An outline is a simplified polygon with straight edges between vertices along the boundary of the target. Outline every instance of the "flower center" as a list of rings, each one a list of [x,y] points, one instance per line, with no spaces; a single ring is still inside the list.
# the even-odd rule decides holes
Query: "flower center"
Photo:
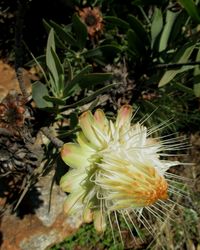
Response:
[[[145,175],[141,174],[135,174],[134,178],[135,180],[133,184],[135,191],[135,202],[144,206],[148,206],[153,204],[157,202],[159,199],[162,200],[168,199],[168,193],[167,195],[168,189],[168,185],[164,177],[158,174],[154,167],[147,167]]]
[[[88,14],[85,19],[85,23],[89,26],[93,26],[97,24],[97,20],[95,16],[91,14]]]
[[[146,196],[147,200],[146,198],[146,204],[144,205],[148,206],[153,204],[159,200],[160,198],[160,200],[164,200],[168,199],[168,193],[167,195],[168,185],[166,181],[163,177],[160,177],[160,180],[156,182],[156,183],[152,190],[148,191],[147,192]]]

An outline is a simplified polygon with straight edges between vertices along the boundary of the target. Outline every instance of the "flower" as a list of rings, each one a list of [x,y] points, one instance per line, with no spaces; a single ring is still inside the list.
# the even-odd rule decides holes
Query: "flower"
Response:
[[[87,31],[90,36],[90,37],[94,37],[98,34],[103,30],[103,19],[100,11],[98,7],[90,8],[92,7],[86,7],[77,11],[82,21],[87,27]]]
[[[155,204],[164,204],[168,198],[168,194],[171,190],[167,180],[168,174],[165,172],[172,166],[178,165],[179,161],[168,161],[161,158],[165,155],[164,150],[170,150],[178,146],[176,139],[167,139],[161,143],[159,139],[155,139],[150,136],[160,127],[148,130],[142,123],[131,124],[133,112],[132,107],[128,105],[125,105],[120,108],[115,123],[111,120],[107,119],[103,111],[99,109],[93,114],[89,111],[84,112],[79,119],[79,123],[81,130],[77,135],[77,143],[65,143],[61,151],[61,156],[64,162],[71,167],[71,170],[61,178],[60,185],[63,191],[70,193],[65,202],[64,209],[66,213],[70,214],[82,212],[83,221],[88,222],[94,219],[94,226],[99,233],[105,230],[108,218],[111,224],[110,214],[120,214],[124,217],[127,216],[131,222],[131,213],[142,213],[144,207],[151,212]],[[152,214],[157,215],[156,210]]]

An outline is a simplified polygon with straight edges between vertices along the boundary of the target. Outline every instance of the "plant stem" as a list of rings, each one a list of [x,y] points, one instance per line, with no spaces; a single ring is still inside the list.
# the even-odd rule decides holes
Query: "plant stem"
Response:
[[[50,128],[44,127],[42,128],[41,129],[42,133],[54,144],[57,148],[61,148],[63,145],[65,143],[56,137],[52,136],[52,134],[50,130],[48,129]]]

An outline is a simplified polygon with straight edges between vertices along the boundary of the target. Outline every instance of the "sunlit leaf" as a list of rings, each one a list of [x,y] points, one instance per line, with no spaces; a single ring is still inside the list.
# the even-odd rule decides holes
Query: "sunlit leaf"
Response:
[[[38,108],[42,108],[53,107],[52,103],[48,101],[45,100],[44,97],[45,96],[49,95],[48,90],[46,86],[47,85],[45,85],[39,81],[38,81],[32,84],[32,95],[34,102],[35,100],[36,105]]]
[[[154,13],[152,18],[151,29],[151,46],[152,48],[157,37],[160,33],[163,27],[163,18],[161,10],[157,8],[155,8]]]
[[[58,94],[60,91],[61,93],[64,87],[64,79],[65,81],[64,74],[64,70],[63,65],[62,65],[58,56],[55,51],[51,48],[51,51],[53,59],[55,64],[56,70],[58,77],[58,81],[56,83],[58,87]]]
[[[198,66],[195,66],[194,72],[194,76],[200,75],[200,64],[196,65]],[[200,62],[200,50],[199,48],[196,56],[196,61],[199,62]]]
[[[170,37],[171,31],[173,27],[174,22],[175,22],[177,17],[179,13],[180,12],[173,12],[169,10],[168,9],[166,16],[166,23],[165,23],[163,31],[161,35],[159,46],[159,52],[160,52],[166,49],[168,44],[168,41]]]
[[[158,86],[161,87],[165,85],[171,81],[176,75],[183,72],[194,68],[196,66],[187,65],[185,66],[183,66],[179,69],[171,70],[167,70],[164,74],[160,81],[159,82]],[[177,62],[178,63],[187,63],[188,60],[191,54],[195,47],[195,45],[190,45],[192,46],[187,47]],[[180,53],[181,52],[177,53],[180,54]]]
[[[46,63],[48,68],[51,73],[51,74],[53,78],[54,84],[55,86],[58,81],[58,74],[55,61],[53,55],[52,56],[52,51],[55,51],[55,44],[54,35],[54,31],[55,30],[51,29],[49,34],[47,42],[46,59]]]
[[[200,83],[196,84],[194,84],[194,93],[196,97],[200,97]]]

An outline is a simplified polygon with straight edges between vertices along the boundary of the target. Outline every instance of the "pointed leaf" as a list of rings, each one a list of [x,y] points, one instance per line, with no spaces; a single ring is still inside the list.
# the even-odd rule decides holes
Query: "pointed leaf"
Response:
[[[121,48],[120,47],[116,45],[109,44],[107,45],[103,45],[93,49],[87,51],[80,54],[82,55],[86,58],[88,58],[102,56],[105,54],[107,55],[110,54],[116,55],[116,53],[121,51]]]
[[[87,30],[86,26],[80,19],[77,14],[74,14],[73,19],[72,17],[73,26],[76,36],[78,45],[80,49],[83,49],[85,46],[87,39]]]
[[[46,96],[48,95],[44,96],[44,98],[47,102],[48,101],[52,103],[55,103],[57,105],[65,105],[65,101],[59,98],[54,97],[50,96]]]
[[[110,24],[126,30],[129,29],[130,26],[128,25],[130,24],[125,21],[117,17],[113,16],[105,16],[104,19],[104,21]]]
[[[159,82],[158,86],[161,87],[165,85],[171,81],[176,75],[182,72],[186,71],[195,67],[196,66],[183,66],[179,69],[175,70],[169,70],[165,72],[165,73]],[[188,60],[191,54],[195,47],[195,45],[192,45],[185,49],[184,53],[182,55],[177,62],[178,63],[186,63]],[[176,53],[178,54],[181,52]]]
[[[163,18],[161,10],[157,8],[155,8],[154,13],[152,18],[151,29],[151,46],[152,48],[157,37],[160,33],[163,27]]]
[[[166,19],[166,23],[163,30],[160,40],[159,48],[159,52],[160,52],[166,49],[168,44],[169,36],[170,38],[171,31],[173,27],[174,22],[175,22],[177,17],[179,13],[179,12],[176,13],[169,10],[167,10]]]
[[[53,28],[54,28],[55,32],[62,41],[68,43],[70,45],[76,46],[76,41],[72,34],[73,33],[68,32],[70,31],[67,32],[64,28],[53,21],[51,19],[50,23]]]
[[[65,97],[70,95],[77,87],[79,81],[84,74],[88,74],[87,73],[92,71],[92,66],[90,65],[88,65],[80,71],[72,80],[72,81],[68,83],[67,87],[66,87],[64,92]]]
[[[56,83],[58,91],[57,95],[59,96],[63,91],[64,89],[64,79],[65,81],[64,74],[64,68],[60,61],[60,60],[56,52],[51,48],[52,57],[53,57],[56,69],[57,74],[56,72],[57,76],[58,74],[58,81]]]
[[[145,44],[140,39],[135,32],[131,29],[129,29],[127,34],[128,44],[128,48],[137,56],[141,56],[141,54],[144,55],[145,49]]]
[[[72,66],[69,60],[67,59],[65,59],[65,65],[67,66],[68,72],[67,73],[68,81],[71,81],[73,78],[73,71]]]
[[[90,88],[98,84],[104,83],[106,81],[110,80],[112,78],[112,74],[108,73],[90,73],[92,74],[87,74],[82,76],[78,82],[80,87],[85,88]]]
[[[63,49],[67,48],[66,47],[64,44],[57,35],[58,34],[54,34],[55,36],[56,45],[61,48]],[[43,23],[45,28],[48,33],[49,35],[49,33],[52,28],[52,26],[47,22],[43,19]]]
[[[184,8],[185,8],[188,13],[196,22],[200,23],[200,15],[199,10],[195,4],[193,0],[179,0],[179,1]]]
[[[178,82],[174,82],[174,86],[179,90],[190,95],[193,95],[194,94],[193,89],[190,88]]]
[[[54,58],[52,54],[52,51],[55,51],[55,44],[54,35],[54,31],[52,28],[49,33],[47,44],[46,59],[46,63],[49,70],[50,71],[53,78],[53,79],[55,86],[58,81],[58,73],[56,68],[56,64]]]
[[[177,70],[169,70],[164,74],[159,83],[158,87],[162,87],[168,83],[172,80],[173,80],[176,75],[178,74],[194,68],[194,66],[182,66],[181,69]]]
[[[143,26],[143,25],[136,17],[132,15],[128,15],[128,19],[130,26],[131,29],[135,31],[135,32],[142,41],[144,41],[144,43],[148,45],[150,41],[149,40],[148,34],[144,27]]]
[[[103,93],[115,86],[118,84],[111,84],[109,85],[108,85],[99,89],[89,96],[84,98],[79,101],[69,105],[66,105],[65,108],[71,108],[81,106],[91,101],[96,98],[97,98]]]
[[[170,70],[165,73],[161,79],[158,85],[158,87],[162,87],[168,83],[172,80],[173,80],[176,75],[183,72],[187,71],[194,68],[194,66],[182,66],[181,69],[177,70]]]

